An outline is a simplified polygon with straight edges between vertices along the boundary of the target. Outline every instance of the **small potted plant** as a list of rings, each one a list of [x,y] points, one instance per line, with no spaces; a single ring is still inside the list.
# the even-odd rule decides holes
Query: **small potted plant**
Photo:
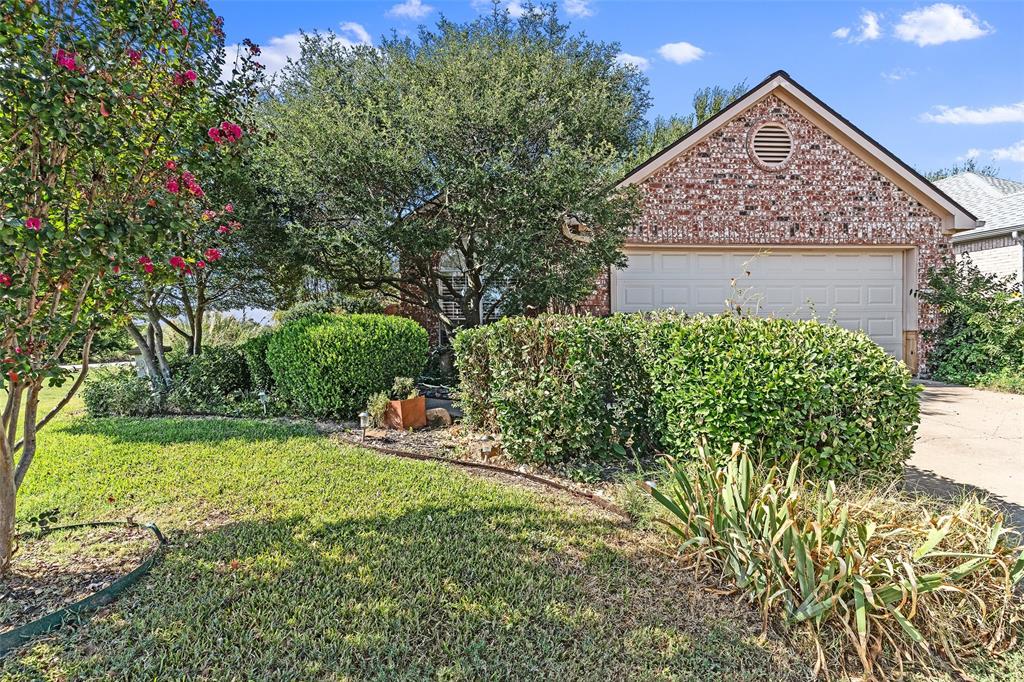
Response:
[[[381,394],[371,397],[368,410],[372,419],[382,426],[393,429],[402,430],[426,427],[426,419],[425,398],[417,391],[413,379],[406,377],[397,377],[387,397],[386,409],[381,409],[385,406]]]

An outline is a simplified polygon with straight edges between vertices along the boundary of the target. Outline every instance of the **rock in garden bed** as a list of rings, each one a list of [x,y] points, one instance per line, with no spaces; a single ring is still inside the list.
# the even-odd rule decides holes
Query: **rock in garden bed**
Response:
[[[0,585],[0,633],[14,629],[74,603],[109,586],[116,580],[138,567],[152,552],[156,541],[147,529],[137,527],[106,526],[95,528],[79,528],[57,531],[41,537],[23,537],[14,556],[11,569]]]

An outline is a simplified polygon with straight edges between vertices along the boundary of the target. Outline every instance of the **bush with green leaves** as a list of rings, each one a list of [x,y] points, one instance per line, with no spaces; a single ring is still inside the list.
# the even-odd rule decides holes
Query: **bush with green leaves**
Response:
[[[235,347],[221,346],[207,346],[200,355],[177,355],[171,357],[172,386],[167,399],[168,407],[177,412],[196,414],[232,414],[232,405],[251,398],[252,384],[247,362],[241,350]]]
[[[422,326],[409,318],[374,314],[311,315],[287,323],[274,333],[267,349],[267,362],[272,371],[275,384],[282,395],[308,416],[350,418],[363,409],[372,393],[390,390],[396,377],[418,375],[425,365],[428,349],[428,334]]]
[[[386,306],[383,298],[375,293],[367,293],[362,295],[329,294],[312,300],[298,302],[286,310],[276,312],[274,316],[277,323],[282,324],[305,317],[326,314],[382,314]]]
[[[1018,285],[1009,277],[1001,278],[986,274],[966,258],[955,262],[951,261],[930,274],[927,289],[921,293],[921,299],[937,308],[942,314],[940,325],[925,336],[936,343],[927,358],[935,378],[945,381],[971,385],[989,385],[994,381],[1009,391],[1024,385],[1024,298]]]
[[[660,448],[673,453],[688,452],[701,441],[720,451],[738,439],[761,461],[784,464],[799,456],[816,474],[851,478],[863,472],[896,472],[908,456],[918,421],[917,392],[906,369],[863,334],[816,322],[722,316],[689,318],[672,313],[601,318],[551,315],[534,318],[507,318],[491,325],[461,332],[454,343],[461,381],[459,399],[468,425],[500,432],[506,452],[519,461],[553,463],[577,458],[604,459],[633,451],[642,456]]]
[[[163,408],[158,395],[153,390],[151,382],[146,378],[138,377],[134,368],[117,367],[98,370],[90,374],[82,389],[82,396],[87,414],[91,417],[108,417],[113,416],[146,417],[161,413]]]
[[[713,451],[727,451],[733,442],[740,442],[759,463],[786,465],[799,456],[806,467],[823,476],[847,478],[868,472],[898,473],[909,456],[919,418],[918,387],[912,385],[909,371],[864,334],[821,322],[723,315],[653,322],[645,362],[652,383],[656,418],[662,427],[662,444],[671,453],[691,452],[696,445],[704,443]]]
[[[253,390],[270,392],[274,388],[273,375],[267,360],[267,351],[273,332],[267,331],[245,341],[238,347],[244,357],[248,370]]]
[[[625,457],[630,450],[647,452],[651,447],[654,424],[650,418],[650,384],[639,355],[638,343],[644,323],[643,318],[620,315],[604,318],[544,314],[537,318],[509,317],[487,326],[461,331],[455,341],[456,358],[462,382],[458,399],[470,424],[500,429],[504,450],[516,460],[537,463],[555,463],[580,458],[604,460]]]
[[[1017,533],[1003,528],[1001,514],[971,497],[950,506],[880,488],[841,488],[801,477],[799,460],[793,460],[785,477],[777,467],[756,468],[753,459],[736,446],[728,459],[700,451],[696,461],[672,461],[668,484],[650,490],[670,514],[666,523],[681,538],[683,555],[698,571],[718,573],[761,608],[765,626],[774,619],[788,628],[802,628],[815,642],[820,667],[845,667],[845,653],[856,653],[867,678],[886,678],[902,670],[903,661],[930,662],[930,653],[941,653],[957,665],[957,659],[1011,650],[1024,634],[1024,603],[1014,591],[1024,579],[1024,556]]]

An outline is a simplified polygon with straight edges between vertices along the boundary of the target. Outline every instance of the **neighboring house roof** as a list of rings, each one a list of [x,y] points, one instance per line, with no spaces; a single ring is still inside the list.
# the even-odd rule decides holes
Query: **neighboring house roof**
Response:
[[[961,242],[994,236],[1020,228],[1024,228],[1024,183],[1002,178],[984,175],[972,172],[964,172],[938,180],[935,184],[949,195],[984,220],[985,226],[956,235],[956,241]]]
[[[794,106],[834,137],[867,161],[892,181],[938,213],[948,216],[947,226],[950,233],[979,228],[979,222],[974,214],[831,108],[790,77],[785,71],[777,71],[719,112],[625,176],[619,187],[639,183],[698,143],[733,118],[769,94],[776,94],[787,103]]]

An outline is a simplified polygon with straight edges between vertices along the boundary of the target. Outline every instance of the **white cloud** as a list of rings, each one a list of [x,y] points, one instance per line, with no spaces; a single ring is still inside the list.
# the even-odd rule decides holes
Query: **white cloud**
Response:
[[[854,34],[849,27],[841,27],[832,32],[833,37],[855,43],[859,43],[879,39],[881,35],[880,21],[883,16],[871,11],[863,11],[860,16],[860,27],[858,33]]]
[[[650,60],[644,57],[623,52],[617,55],[616,60],[619,64],[636,66],[640,71],[646,71],[650,65]]]
[[[963,106],[951,107],[940,105],[934,108],[938,111],[922,114],[921,120],[932,123],[967,124],[982,125],[1004,123],[1024,123],[1024,101],[1013,104],[994,106],[986,108],[972,108]]]
[[[902,67],[898,67],[886,72],[882,72],[880,76],[889,81],[900,81],[915,75],[916,72],[908,68]]]
[[[584,17],[592,16],[593,12],[589,5],[590,0],[565,0],[564,6],[567,14],[571,16]]]
[[[340,26],[342,35],[341,40],[350,46],[359,45],[372,45],[372,40],[369,34],[363,26],[356,22],[343,22]],[[355,38],[354,42],[351,37]]]
[[[512,18],[521,18],[526,12],[526,8],[517,0],[509,0],[506,4],[506,10]]]
[[[993,160],[1006,160],[1014,162],[1024,163],[1024,140],[1021,140],[1007,147],[994,149],[990,152]]]
[[[264,65],[266,74],[271,75],[281,70],[287,63],[289,59],[297,59],[300,55],[300,48],[302,37],[301,33],[296,32],[270,38],[266,43],[260,45],[260,55],[256,60]],[[371,45],[372,41],[370,36],[363,26],[355,22],[346,22],[341,24],[338,38],[342,45],[349,47],[360,45]],[[237,44],[225,46],[226,54],[226,61],[222,69],[222,80],[229,80],[236,56],[243,47]]]
[[[423,4],[422,0],[404,0],[406,1],[392,6],[388,12],[389,15],[394,16],[415,19],[423,18],[435,9],[433,6]]]
[[[678,42],[662,45],[658,50],[659,54],[666,60],[679,64],[683,64],[701,59],[706,54],[704,50],[688,42]]]
[[[902,15],[900,22],[895,28],[895,37],[908,42],[913,42],[920,46],[937,45],[947,42],[974,39],[987,35],[993,31],[992,26],[982,21],[965,7],[942,3],[938,3],[926,7],[908,12]]]

